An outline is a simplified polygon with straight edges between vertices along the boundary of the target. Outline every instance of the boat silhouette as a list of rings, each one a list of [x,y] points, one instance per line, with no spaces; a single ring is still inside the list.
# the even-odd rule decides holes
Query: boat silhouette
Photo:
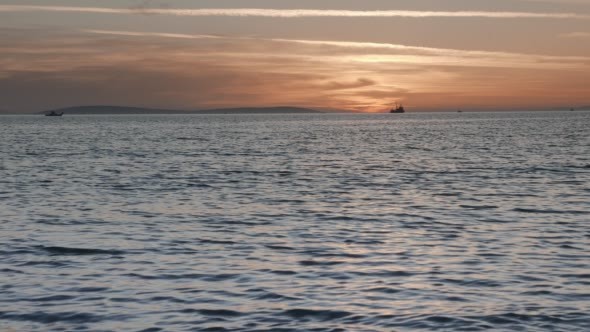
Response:
[[[399,104],[399,105],[396,103],[393,109],[390,110],[390,113],[405,113],[405,109],[402,104]]]
[[[50,112],[45,114],[45,116],[56,116],[60,117],[63,116],[64,112],[58,113],[54,111],[52,111]]]

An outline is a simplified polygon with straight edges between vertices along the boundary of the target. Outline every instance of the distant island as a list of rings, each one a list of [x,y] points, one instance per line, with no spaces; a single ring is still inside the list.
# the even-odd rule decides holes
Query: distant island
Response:
[[[54,109],[28,114],[47,114],[52,112],[59,113],[64,113],[64,115],[133,115],[168,114],[172,115],[177,114],[279,114],[310,114],[333,113],[363,113],[359,111],[321,108],[317,109],[287,106],[267,107],[250,107],[228,108],[193,110],[166,109],[123,106],[101,105],[94,105],[90,106],[78,106]],[[569,107],[535,108],[528,109],[528,111],[569,111],[573,109],[575,111],[590,111],[590,105],[585,106]],[[457,109],[419,109],[418,111],[434,112],[438,111],[457,112]],[[23,114],[22,112],[11,111],[0,109],[0,115]],[[517,109],[498,109],[493,111],[520,111]],[[469,111],[488,111],[490,109],[470,109]]]
[[[109,115],[122,115],[145,114],[297,114],[320,113],[324,112],[312,109],[305,108],[284,106],[278,107],[255,107],[233,108],[212,109],[185,111],[180,110],[164,109],[143,108],[137,107],[115,106],[78,106],[49,110],[40,112],[37,114],[46,114],[52,112],[59,113],[63,113],[67,115],[98,115],[102,114]]]

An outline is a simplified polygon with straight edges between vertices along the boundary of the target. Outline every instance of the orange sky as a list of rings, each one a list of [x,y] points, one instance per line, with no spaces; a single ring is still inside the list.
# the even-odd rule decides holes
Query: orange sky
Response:
[[[396,100],[413,109],[484,109],[582,106],[590,103],[590,1],[548,1],[500,0],[491,5],[486,1],[448,1],[443,5],[434,1],[367,1],[360,5],[355,1],[284,1],[277,5],[273,1],[214,1],[156,1],[0,1],[0,109],[27,112],[74,105],[103,104],[188,109],[246,106],[268,106],[287,105],[377,112],[386,110]]]

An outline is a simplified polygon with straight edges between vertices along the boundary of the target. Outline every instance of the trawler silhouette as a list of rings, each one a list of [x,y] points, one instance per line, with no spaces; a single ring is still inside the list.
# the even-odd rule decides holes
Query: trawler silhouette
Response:
[[[396,103],[394,108],[390,110],[390,113],[405,113],[405,109],[402,104],[399,104],[399,105]]]

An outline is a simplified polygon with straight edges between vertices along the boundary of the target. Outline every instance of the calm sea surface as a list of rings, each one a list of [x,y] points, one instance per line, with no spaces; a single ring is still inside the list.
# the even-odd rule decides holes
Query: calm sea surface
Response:
[[[0,121],[0,331],[443,331],[590,331],[590,112],[524,113],[470,113],[382,115],[333,115],[66,116],[57,119],[40,116],[1,116]]]

